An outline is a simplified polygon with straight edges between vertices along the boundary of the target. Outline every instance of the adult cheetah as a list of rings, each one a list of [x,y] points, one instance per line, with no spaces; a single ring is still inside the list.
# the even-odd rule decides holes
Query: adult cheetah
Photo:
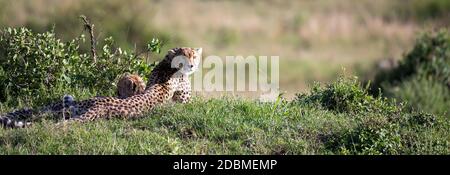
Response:
[[[146,88],[142,94],[134,95],[123,99],[112,97],[97,97],[80,101],[75,101],[69,96],[64,98],[64,105],[53,112],[61,112],[61,110],[69,109],[70,115],[67,121],[73,121],[86,122],[101,118],[125,117],[123,118],[139,117],[152,109],[157,105],[164,103],[172,99],[177,102],[185,103],[190,100],[191,92],[191,84],[188,76],[197,70],[200,62],[202,52],[202,48],[190,48],[184,47],[171,49],[162,61],[155,67],[150,76]],[[10,113],[0,117],[0,122],[3,126],[15,128],[20,127],[24,127],[30,124],[29,119],[43,111],[39,109],[35,110],[29,109],[23,109],[18,111]]]

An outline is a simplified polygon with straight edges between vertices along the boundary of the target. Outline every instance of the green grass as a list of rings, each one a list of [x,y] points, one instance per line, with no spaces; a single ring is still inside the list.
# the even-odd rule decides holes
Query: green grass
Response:
[[[0,129],[0,154],[450,154],[450,120],[442,116],[406,111],[401,106],[393,105],[384,99],[369,97],[366,91],[354,81],[340,80],[330,85],[313,90],[310,94],[305,94],[293,101],[280,100],[274,103],[264,103],[250,100],[229,98],[209,99],[195,98],[190,104],[167,104],[138,119],[122,119],[100,120],[85,124],[73,123],[66,125],[57,125],[52,121],[40,121],[31,127],[23,129]],[[329,107],[336,104],[339,108]],[[359,103],[364,103],[362,108]]]
[[[386,89],[386,95],[395,98],[400,99],[408,102],[410,107],[416,109],[420,109],[431,113],[445,115],[450,116],[450,89],[446,86],[442,86],[440,82],[437,81],[430,78],[416,77],[409,80],[403,82],[397,86],[388,86]]]

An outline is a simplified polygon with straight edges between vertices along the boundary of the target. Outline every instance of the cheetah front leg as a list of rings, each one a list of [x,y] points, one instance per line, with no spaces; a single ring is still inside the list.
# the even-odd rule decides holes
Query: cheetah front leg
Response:
[[[182,81],[183,82],[180,82],[178,86],[174,92],[172,97],[172,101],[179,103],[187,103],[190,101],[191,97],[191,84],[189,80],[185,77]]]
[[[187,103],[189,102],[191,97],[191,93],[190,88],[189,90],[185,90],[175,91],[172,98],[173,101],[179,103]]]

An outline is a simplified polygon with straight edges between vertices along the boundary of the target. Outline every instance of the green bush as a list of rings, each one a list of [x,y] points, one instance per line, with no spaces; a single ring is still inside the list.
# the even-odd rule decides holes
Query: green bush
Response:
[[[330,150],[336,154],[396,154],[447,153],[449,143],[442,134],[448,131],[444,130],[449,127],[448,119],[443,116],[431,114],[426,112],[417,112],[409,110],[405,107],[404,103],[397,103],[393,100],[381,96],[375,97],[370,94],[368,90],[368,86],[363,87],[356,78],[347,78],[341,76],[337,81],[322,87],[317,84],[313,86],[309,94],[299,94],[292,104],[301,107],[305,111],[317,108],[332,112],[337,118],[352,123],[344,129],[336,129],[324,132],[318,135],[326,150]],[[427,151],[427,149],[432,149],[432,151]],[[441,107],[446,106],[442,103]]]
[[[381,88],[388,97],[394,97],[409,102],[410,107],[438,114],[443,114],[448,112],[448,104],[450,104],[450,98],[448,94],[450,94],[450,34],[445,30],[435,33],[424,33],[418,38],[414,47],[410,52],[406,54],[405,58],[399,62],[399,66],[391,70],[379,72],[376,76],[371,90],[371,94],[377,94]]]
[[[366,114],[353,117],[356,124],[354,128],[349,129],[334,133],[328,138],[328,142],[325,143],[325,147],[334,151],[339,154],[382,154],[386,155],[399,154],[443,154],[448,153],[450,142],[441,133],[445,133],[449,126],[448,120],[444,118],[431,114],[419,112],[404,112],[394,115]]]
[[[338,141],[328,143],[329,146],[337,151],[342,154],[400,154],[403,147],[401,135],[399,132],[400,128],[398,123],[393,122],[389,121],[387,117],[379,115],[371,115],[367,116],[361,117],[357,119],[358,126],[352,130],[336,135]]]
[[[392,97],[406,102],[409,107],[415,110],[423,110],[432,113],[442,115],[448,115],[450,111],[449,109],[450,103],[450,89],[446,86],[442,85],[442,82],[434,80],[433,77],[414,77],[407,80],[403,81],[398,85],[385,85],[385,96]]]
[[[374,85],[380,86],[382,82],[396,83],[404,80],[414,75],[431,76],[436,78],[436,80],[442,81],[446,85],[450,85],[450,35],[447,31],[443,30],[435,34],[425,33],[420,36],[417,40],[415,45],[411,52],[406,55],[404,59],[401,60],[398,67],[388,71],[381,72],[376,76]]]
[[[150,65],[146,63],[143,59],[132,52],[126,51],[114,46],[114,42],[112,38],[105,39],[105,44],[101,46],[102,50],[98,55],[97,62],[94,62],[90,55],[79,51],[80,45],[84,43],[85,37],[82,35],[68,42],[63,42],[55,36],[53,31],[35,34],[31,30],[24,28],[6,28],[0,32],[0,100],[2,102],[33,101],[46,102],[51,99],[56,98],[60,98],[64,93],[76,91],[88,91],[102,95],[111,95],[114,89],[114,82],[119,75],[128,72],[137,73],[145,78],[150,73],[154,64]],[[148,47],[148,51],[158,51],[161,44],[159,40],[153,40]]]
[[[373,112],[377,112],[392,113],[398,111],[399,109],[385,98],[381,97],[374,97],[370,95],[367,88],[363,88],[359,82],[356,77],[350,78],[340,77],[338,80],[323,87],[316,83],[311,90],[310,94],[298,94],[296,101],[302,104],[318,104],[323,107],[323,108],[341,113],[350,113]]]
[[[446,0],[410,0],[406,2],[404,1],[398,1],[393,3],[393,8],[388,9],[388,16],[392,17],[393,16],[398,17],[402,19],[414,19],[424,21],[432,19],[439,19],[448,20],[448,16],[450,13],[450,1]]]
[[[399,132],[400,128],[399,122],[403,120],[400,116],[402,111],[402,106],[398,107],[394,103],[383,97],[374,97],[369,94],[367,87],[363,88],[356,78],[350,78],[340,77],[337,81],[322,87],[316,84],[312,89],[310,94],[302,94],[298,95],[296,102],[300,104],[307,104],[317,106],[321,106],[322,108],[340,113],[353,120],[356,125],[354,128],[334,133],[330,135],[326,136],[326,141],[325,146],[329,149],[340,154],[400,154],[403,147],[401,136]]]

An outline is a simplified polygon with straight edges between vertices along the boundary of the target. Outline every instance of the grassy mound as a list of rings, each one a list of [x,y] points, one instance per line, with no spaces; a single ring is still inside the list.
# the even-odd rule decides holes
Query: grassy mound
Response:
[[[190,104],[168,104],[158,108],[143,118],[131,120],[114,119],[110,120],[100,120],[85,124],[73,124],[66,126],[56,126],[53,122],[43,121],[30,128],[15,130],[0,130],[0,154],[450,154],[449,120],[441,116],[421,113],[410,113],[400,107],[393,105],[384,99],[370,97],[365,89],[360,87],[355,79],[343,79],[324,87],[317,86],[318,90],[312,90],[310,94],[299,95],[298,100],[292,101],[280,100],[276,103],[264,103],[246,100],[225,98],[208,100],[196,99]]]

